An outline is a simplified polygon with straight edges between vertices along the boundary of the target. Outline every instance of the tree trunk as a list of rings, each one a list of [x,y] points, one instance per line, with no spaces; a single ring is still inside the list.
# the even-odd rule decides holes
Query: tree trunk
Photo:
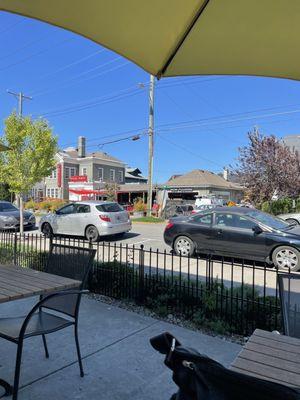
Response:
[[[24,205],[23,207],[23,202],[22,193],[19,197],[20,203],[20,235],[23,235],[24,231],[24,224],[23,215],[23,211]]]

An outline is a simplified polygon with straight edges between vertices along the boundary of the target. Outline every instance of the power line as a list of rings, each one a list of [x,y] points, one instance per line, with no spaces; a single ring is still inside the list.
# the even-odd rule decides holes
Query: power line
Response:
[[[95,67],[89,69],[89,70],[81,72],[81,73],[76,75],[71,78],[61,82],[59,82],[63,84],[57,87],[53,87],[46,89],[34,92],[36,96],[42,96],[49,93],[54,92],[60,89],[63,89],[72,85],[78,83],[78,78],[80,78],[85,75],[89,74],[91,72],[104,67],[113,63],[120,60],[121,58],[122,57],[118,57],[103,64],[98,65]],[[98,73],[97,75],[91,76],[88,77],[84,79],[80,79],[80,83],[98,76]],[[127,65],[130,62],[126,62]],[[111,70],[109,70],[105,72],[109,72]],[[121,64],[122,66],[126,64]],[[115,68],[111,69],[114,70]]]
[[[52,118],[85,110],[88,110],[97,106],[101,104],[107,104],[112,102],[117,101],[140,94],[140,90],[136,89],[132,91],[127,93],[117,95],[109,97],[105,97],[101,100],[97,101],[84,105],[67,109],[68,110],[54,111],[50,112],[39,115],[42,117],[47,117],[48,119],[49,115]]]
[[[74,40],[74,38],[70,38],[65,40],[64,40],[57,43],[53,46],[47,48],[35,53],[20,60],[14,63],[8,65],[4,67],[0,68],[0,71],[3,71],[16,66],[25,62],[32,59],[33,58],[51,50],[54,48],[58,47],[72,40]]]
[[[54,71],[52,71],[38,78],[38,80],[41,80],[49,77],[49,76],[57,74],[59,72],[61,72],[75,65],[77,65],[93,57],[98,54],[98,55],[106,51],[106,49],[101,49],[86,56],[78,59],[68,64],[61,67]]]
[[[39,39],[32,41],[17,49],[1,57],[0,56],[0,61],[4,59],[8,58],[14,55],[19,53],[21,51],[35,44],[43,41],[44,40],[43,38],[39,38]]]
[[[0,35],[4,34],[9,31],[13,29],[17,26],[25,22],[23,21],[25,20],[20,20],[14,23],[15,24],[10,25],[2,30],[0,31]]]
[[[118,91],[114,91],[108,94],[103,96],[99,96],[92,98],[91,98],[87,101],[83,101],[71,103],[64,108],[61,108],[43,112],[39,114],[46,116],[62,112],[68,111],[72,111],[78,107],[93,105],[99,101],[106,100],[112,98],[114,97],[112,96],[118,96],[130,91],[132,88],[134,92],[138,90],[137,85],[133,85],[129,87]]]
[[[178,148],[184,151],[189,154],[201,159],[217,166],[223,168],[223,165],[216,163],[216,162],[204,157],[197,154],[187,148],[161,136],[161,135],[157,133],[157,134],[159,137],[161,139]]]

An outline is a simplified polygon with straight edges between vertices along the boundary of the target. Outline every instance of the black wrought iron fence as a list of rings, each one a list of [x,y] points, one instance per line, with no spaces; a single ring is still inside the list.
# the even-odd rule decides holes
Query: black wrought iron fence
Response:
[[[205,259],[179,256],[167,252],[126,245],[121,242],[117,243],[101,242],[95,244],[79,239],[56,237],[51,240],[65,245],[80,246],[93,246],[97,251],[89,281],[89,288],[91,292],[140,304],[152,310],[163,317],[186,319],[199,327],[205,327],[222,332],[230,332],[246,335],[252,333],[255,328],[271,330],[281,330],[280,304],[277,281],[277,271],[266,265],[231,259],[206,257]],[[32,234],[20,235],[8,232],[0,232],[0,264],[13,264],[43,271],[51,241],[40,235]]]

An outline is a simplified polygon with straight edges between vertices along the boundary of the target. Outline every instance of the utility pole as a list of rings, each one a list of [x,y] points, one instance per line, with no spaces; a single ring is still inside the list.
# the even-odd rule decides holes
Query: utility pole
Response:
[[[23,111],[23,99],[32,100],[32,97],[24,95],[22,92],[17,93],[7,90],[7,93],[17,98],[18,102],[18,113],[19,117],[22,117]],[[20,209],[20,234],[23,235],[24,231],[23,209],[23,199],[22,195],[23,194],[15,196],[17,197],[17,205]]]
[[[23,111],[23,99],[32,100],[32,97],[24,95],[22,92],[17,93],[7,90],[7,94],[8,93],[12,95],[16,98],[17,98],[18,102],[18,114],[21,118]]]
[[[153,153],[154,137],[153,139],[154,133],[154,91],[155,77],[152,75],[150,75],[149,99],[149,123],[148,134],[149,138],[148,169],[148,187],[147,210],[147,216],[151,216],[152,206],[153,181]]]

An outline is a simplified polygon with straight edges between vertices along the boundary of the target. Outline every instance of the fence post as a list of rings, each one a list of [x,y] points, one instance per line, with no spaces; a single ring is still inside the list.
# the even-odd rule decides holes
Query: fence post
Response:
[[[138,300],[141,305],[142,303],[143,305],[145,296],[144,287],[144,247],[143,243],[140,247],[139,254],[139,279],[138,277],[139,284],[139,289],[138,294],[139,292]]]
[[[13,257],[14,265],[17,265],[17,234],[15,231],[14,236],[14,242],[13,253]]]

